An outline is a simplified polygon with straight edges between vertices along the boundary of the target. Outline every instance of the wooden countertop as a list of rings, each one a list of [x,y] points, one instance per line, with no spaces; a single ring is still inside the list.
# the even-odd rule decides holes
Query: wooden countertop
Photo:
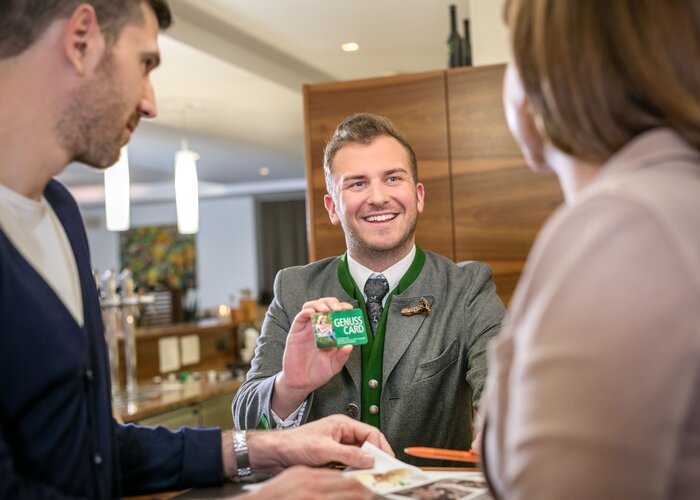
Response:
[[[139,385],[136,398],[132,400],[116,399],[113,404],[114,410],[124,423],[135,422],[145,418],[181,408],[226,394],[233,394],[242,384],[244,380],[231,380],[212,382],[204,380],[182,382],[165,382],[158,384]]]

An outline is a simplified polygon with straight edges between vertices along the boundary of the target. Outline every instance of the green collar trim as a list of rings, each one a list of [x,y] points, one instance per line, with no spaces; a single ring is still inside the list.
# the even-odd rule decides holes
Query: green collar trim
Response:
[[[338,278],[341,285],[348,295],[358,301],[364,310],[365,306],[362,292],[354,281],[349,271],[346,252],[341,256],[338,268]],[[401,279],[398,285],[391,293],[389,299],[392,295],[403,293],[415,280],[419,276],[425,262],[426,258],[424,251],[416,244],[416,253],[412,263],[408,270]]]
[[[404,292],[415,281],[422,271],[426,258],[424,251],[416,245],[416,253],[412,263],[408,270],[401,279],[395,289],[390,292],[376,330],[373,336],[369,327],[365,303],[362,292],[351,277],[347,261],[347,251],[341,258],[338,268],[338,278],[342,287],[349,296],[357,300],[364,314],[365,326],[368,333],[368,343],[361,346],[362,362],[362,383],[361,420],[380,429],[380,420],[379,415],[371,415],[368,411],[368,404],[366,389],[369,379],[382,380],[383,358],[384,339],[388,313],[393,296]],[[372,392],[375,398],[381,389],[381,381],[379,389]]]

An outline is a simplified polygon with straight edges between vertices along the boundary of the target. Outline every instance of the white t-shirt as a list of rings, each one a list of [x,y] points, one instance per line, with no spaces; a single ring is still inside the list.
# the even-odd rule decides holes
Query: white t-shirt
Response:
[[[63,227],[44,196],[38,201],[27,198],[0,184],[0,227],[15,247],[37,272],[50,286],[79,325],[82,326],[84,321],[81,291],[75,258]]]

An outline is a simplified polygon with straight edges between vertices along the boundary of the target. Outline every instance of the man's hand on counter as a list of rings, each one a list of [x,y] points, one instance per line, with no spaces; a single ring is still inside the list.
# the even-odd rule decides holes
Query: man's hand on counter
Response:
[[[295,428],[277,431],[252,431],[247,433],[248,454],[251,468],[255,472],[278,473],[295,465],[322,466],[334,463],[339,463],[355,468],[371,468],[374,464],[374,458],[360,449],[361,444],[368,441],[393,456],[393,452],[385,437],[377,428],[354,420],[342,415],[333,415]],[[340,485],[346,481],[337,471],[303,468],[295,468],[296,474],[288,473],[281,475],[279,481],[273,481],[258,493],[263,493],[269,487],[279,487],[284,477],[299,477],[294,481],[300,481],[320,494],[323,489],[333,484],[338,488],[346,489],[358,498],[354,480],[346,485]],[[222,438],[222,454],[225,477],[235,477],[237,469],[230,432],[225,432]]]
[[[287,500],[309,500],[333,498],[335,500],[361,500],[373,498],[373,493],[354,478],[343,476],[338,470],[312,468],[303,466],[295,466],[286,470],[268,482],[259,490],[244,497],[251,500],[276,499],[283,498]]]
[[[368,468],[373,466],[374,459],[359,448],[366,440],[393,455],[391,448],[383,434],[375,427],[359,422],[342,415],[334,415],[288,430],[272,432],[268,431],[252,432],[248,434],[248,443],[251,466],[254,470],[261,470],[277,473],[286,468],[295,465],[303,465],[320,466],[332,463],[340,463],[355,468]]]

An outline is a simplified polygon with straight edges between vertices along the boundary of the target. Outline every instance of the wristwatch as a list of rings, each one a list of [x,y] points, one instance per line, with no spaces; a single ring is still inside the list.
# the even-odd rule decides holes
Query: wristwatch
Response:
[[[232,434],[234,454],[237,464],[237,470],[235,479],[241,479],[252,475],[252,470],[250,466],[246,434],[246,430],[238,431],[233,429]]]

